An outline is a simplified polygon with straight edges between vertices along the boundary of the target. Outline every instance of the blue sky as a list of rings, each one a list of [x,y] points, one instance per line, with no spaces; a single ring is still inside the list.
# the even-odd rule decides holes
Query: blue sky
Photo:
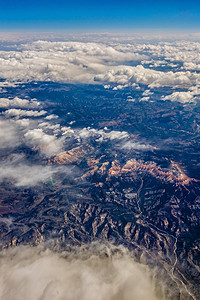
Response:
[[[0,0],[0,31],[9,30],[78,30],[101,31],[108,30],[136,30],[143,29],[149,30],[153,29],[166,30],[170,31],[174,29],[183,30],[200,31],[200,1],[192,0],[170,0],[166,1],[150,0],[137,1],[119,0],[112,1],[108,0],[86,0],[84,1],[66,0],[6,0]]]

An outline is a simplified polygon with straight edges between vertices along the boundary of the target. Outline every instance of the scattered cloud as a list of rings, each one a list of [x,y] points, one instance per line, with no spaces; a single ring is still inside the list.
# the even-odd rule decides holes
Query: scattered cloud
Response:
[[[164,100],[168,100],[175,101],[179,102],[184,103],[194,102],[196,100],[196,96],[199,95],[200,95],[200,89],[198,88],[194,88],[196,89],[190,89],[189,91],[181,92],[175,92],[169,95],[165,96],[164,96],[160,99]]]
[[[75,136],[76,136],[78,140],[82,140],[92,138],[101,143],[104,141],[111,141],[115,142],[117,149],[136,150],[146,151],[147,150],[151,150],[155,149],[155,148],[147,143],[141,141],[137,141],[137,138],[134,136],[125,131],[116,131],[114,130],[110,131],[106,128],[98,130],[93,128],[87,127],[89,128],[84,128],[79,131],[76,131]],[[115,148],[114,144],[113,147]]]
[[[163,97],[162,96],[162,100],[168,100],[175,101],[183,103],[192,102],[193,100],[193,94],[190,92],[175,92],[170,95]]]
[[[35,128],[35,129],[27,131],[24,136],[25,140],[25,143],[29,146],[33,148],[42,151],[40,152],[48,156],[51,156],[63,151],[63,142],[64,142],[63,138],[56,138],[56,136],[47,134],[40,128]]]
[[[0,93],[2,93],[6,92],[6,88],[13,87],[17,87],[18,86],[18,82],[15,81],[17,80],[13,80],[16,82],[5,81],[7,80],[3,81],[0,81]]]
[[[48,122],[41,122],[43,123],[39,123],[38,127],[42,128],[46,130],[53,130],[55,132],[59,132],[60,130],[60,124],[52,124]]]
[[[44,110],[39,111],[33,110],[26,110],[18,109],[12,108],[14,109],[9,109],[5,111],[5,115],[8,117],[39,117],[44,116],[47,112]]]
[[[97,141],[102,142],[102,141],[107,139],[112,140],[120,140],[126,138],[130,137],[129,136],[128,132],[124,131],[110,131],[101,129],[99,130],[93,128],[87,127],[89,128],[84,128],[77,132],[79,138],[84,139],[86,139],[92,137],[96,139]]]
[[[156,148],[152,146],[151,145],[135,141],[136,142],[132,141],[128,141],[124,143],[121,147],[122,149],[129,150],[141,150],[143,151],[152,150]]]
[[[47,120],[57,119],[59,117],[57,115],[53,114],[49,115],[44,118]]]
[[[19,154],[13,154],[8,156],[6,160],[2,161],[0,167],[0,182],[3,182],[4,180],[8,180],[18,187],[30,187],[35,186],[41,183],[46,182],[54,176],[54,174],[65,172],[63,173],[71,175],[71,170],[67,167],[62,167],[46,165],[42,164],[39,162],[34,163],[34,164],[30,162],[26,159],[25,155]]]
[[[17,187],[34,186],[42,182],[46,182],[52,175],[58,172],[58,168],[49,166],[37,165],[30,165],[26,163],[18,164],[17,165],[13,164],[9,165],[8,163],[4,163],[6,164],[1,164],[0,169],[0,182],[1,182],[6,179],[8,179],[12,181]]]
[[[10,107],[21,108],[36,108],[41,104],[35,99],[30,100],[30,101],[26,99],[22,99],[18,97],[16,97],[12,99],[6,98],[0,98],[0,108],[6,108]]]

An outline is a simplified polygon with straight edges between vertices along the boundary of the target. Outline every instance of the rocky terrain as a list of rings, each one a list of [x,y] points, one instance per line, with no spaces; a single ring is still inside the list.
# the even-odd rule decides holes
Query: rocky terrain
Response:
[[[200,260],[200,207],[199,146],[198,115],[200,107],[182,106],[177,103],[164,102],[160,109],[160,103],[154,102],[150,103],[132,102],[126,100],[131,91],[105,91],[101,88],[66,86],[69,88],[55,87],[43,82],[38,89],[31,89],[29,85],[14,90],[19,97],[25,94],[31,97],[40,97],[41,104],[51,117],[58,116],[50,125],[45,125],[48,119],[37,121],[37,131],[32,127],[24,134],[20,141],[13,147],[1,149],[1,161],[7,172],[0,182],[0,210],[1,248],[4,249],[22,244],[35,245],[51,241],[63,249],[67,244],[80,245],[94,241],[109,241],[118,245],[123,244],[133,252],[136,260],[158,270],[157,276],[167,281],[166,299],[199,300]],[[12,170],[13,164],[25,177],[23,183]],[[35,175],[26,160],[40,166]],[[33,184],[36,176],[43,176],[41,182]],[[31,119],[31,126],[35,126],[36,121]],[[54,130],[54,137],[49,138],[51,131]],[[97,103],[94,99],[94,92],[98,99]],[[13,93],[12,87],[7,93]]]

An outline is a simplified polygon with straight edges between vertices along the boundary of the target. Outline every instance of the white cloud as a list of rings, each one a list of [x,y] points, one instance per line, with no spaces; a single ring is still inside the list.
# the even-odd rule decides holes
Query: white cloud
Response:
[[[93,128],[87,127],[89,128],[84,128],[78,131],[77,134],[79,138],[86,139],[92,137],[96,138],[96,140],[102,142],[102,141],[107,139],[114,140],[119,140],[124,139],[129,137],[129,134],[125,131],[108,131],[102,130],[104,129],[98,130]]]
[[[140,98],[140,101],[147,101],[151,98],[150,97],[146,97],[148,96]]]
[[[6,98],[0,98],[0,107],[3,108],[11,107],[22,108],[36,108],[41,104],[35,99],[30,100],[30,101],[26,99],[22,99],[18,97],[16,97],[12,99]]]
[[[3,251],[0,257],[0,298],[3,300],[13,299],[12,300],[26,299],[33,300],[58,300],[65,299],[72,300],[76,299],[87,300],[113,300],[111,299],[120,300],[122,299],[127,300],[133,299],[142,300],[160,300],[156,296],[153,290],[153,284],[151,280],[151,274],[147,267],[135,262],[128,252],[121,247],[108,247],[100,245],[95,248],[91,246],[86,249],[78,248],[73,248],[60,253],[55,253],[49,250],[42,249],[41,247],[18,247]]]
[[[200,43],[180,43],[176,42],[170,43],[148,44],[125,44],[115,43],[109,44],[74,42],[58,42],[36,41],[38,42],[28,43],[21,45],[21,52],[9,51],[0,51],[0,58],[1,76],[9,80],[17,80],[19,79],[23,81],[30,80],[42,81],[46,80],[71,82],[94,83],[94,80],[104,83],[116,83],[119,89],[127,85],[138,84],[147,84],[150,88],[161,86],[186,86],[190,87],[200,81],[200,75],[189,71],[173,72],[158,71],[148,68],[144,68],[141,63],[145,62],[143,59],[149,57],[154,57],[145,63],[153,63],[152,67],[163,66],[175,66],[174,62],[179,61],[183,62],[185,68],[193,63],[200,64],[200,57],[199,53],[200,47]],[[128,65],[128,61],[138,61],[139,65],[135,67]],[[163,59],[156,59],[156,57],[163,57]]]
[[[148,144],[143,143],[135,141],[136,142],[132,141],[128,141],[124,143],[121,148],[127,150],[140,150],[144,151],[149,150],[153,150],[154,148],[154,147]]]
[[[41,124],[40,122],[38,126],[43,128],[44,129],[56,130],[60,129],[60,124],[52,124],[48,122],[42,122]]]
[[[45,115],[47,112],[44,110],[39,111],[33,110],[26,110],[18,109],[12,108],[14,109],[9,109],[5,111],[5,115],[11,117],[39,117]]]
[[[198,70],[199,72],[200,68],[200,63],[198,64],[191,62],[184,62],[183,65],[182,69],[191,70]]]
[[[75,131],[70,127],[65,126],[61,127],[61,131],[63,136],[71,137],[75,135]]]
[[[18,82],[20,81],[24,82],[32,80],[37,81],[46,81],[101,84],[107,88],[111,88],[117,90],[127,87],[131,87],[135,89],[139,89],[141,85],[146,85],[150,89],[167,86],[174,88],[181,88],[188,89],[200,85],[200,75],[198,72],[200,64],[200,43],[191,41],[179,41],[150,43],[146,41],[142,42],[120,43],[120,41],[110,42],[105,43],[71,42],[53,42],[43,41],[29,42],[22,45],[18,44],[18,51],[0,51],[0,61],[1,77],[6,79],[2,86],[12,86],[12,81]],[[33,107],[37,102],[19,98],[9,99],[3,98],[0,102],[0,106],[5,107]],[[57,118],[52,114],[46,118],[48,119]],[[174,70],[168,71],[170,67]],[[144,94],[143,96],[149,96]]]
[[[5,108],[9,107],[10,103],[10,100],[7,98],[0,98],[0,108]]]
[[[58,42],[36,41],[38,42],[29,43],[21,46],[21,52],[9,51],[0,51],[0,59],[1,77],[7,79],[16,81],[17,80],[25,81],[29,80],[44,81],[50,80],[55,81],[92,83],[93,81],[94,75],[104,72],[108,69],[108,65],[118,64],[120,61],[125,62],[131,60],[137,60],[145,59],[147,55],[140,54],[134,51],[130,51],[125,47],[121,46],[119,47],[102,44],[94,43],[68,42]]]
[[[25,138],[25,143],[29,146],[33,148],[38,149],[44,154],[48,156],[50,156],[58,153],[62,151],[63,149],[63,144],[64,140],[61,138],[55,138],[57,137],[53,135],[49,135],[45,133],[44,132],[41,128],[35,128],[37,129],[30,130],[26,132],[24,136]]]
[[[129,136],[128,132],[124,131],[113,131],[115,130],[108,132],[104,132],[102,133],[102,137],[106,139],[114,140],[117,139],[115,140],[120,140],[128,138]]]
[[[20,143],[20,133],[14,122],[13,122],[10,120],[5,120],[1,119],[0,122],[0,149],[13,148],[19,145]]]
[[[183,92],[175,92],[169,95],[165,96],[164,96],[160,99],[164,100],[168,100],[175,101],[179,102],[184,103],[194,102],[196,100],[196,96],[199,95],[200,95],[200,91],[199,87],[194,87],[196,88],[190,88],[189,91]]]
[[[42,182],[46,182],[53,174],[57,173],[59,169],[55,167],[39,165],[30,165],[26,163],[16,164],[11,163],[10,165],[8,162],[0,165],[0,182],[6,179],[8,179],[12,181],[15,185],[16,186],[20,187],[21,186],[34,186]]]
[[[162,100],[168,100],[175,101],[183,103],[192,102],[193,100],[193,94],[190,92],[175,92],[170,95],[163,97]]]
[[[106,128],[99,130],[93,128],[87,127],[89,128],[84,128],[79,131],[76,132],[75,135],[79,140],[82,139],[82,140],[86,139],[93,138],[98,142],[103,143],[101,142],[106,141],[110,140],[116,143],[116,145],[112,147],[117,147],[117,149],[136,150],[146,151],[147,150],[151,150],[155,149],[154,147],[146,143],[141,141],[137,141],[135,137],[127,132],[125,131],[116,131],[114,130],[110,131]]]
[[[35,186],[41,183],[44,183],[53,178],[55,174],[63,173],[67,176],[72,174],[72,170],[68,167],[41,164],[40,162],[30,163],[23,154],[16,154],[12,153],[12,155],[8,156],[7,159],[2,161],[0,167],[0,182],[8,180],[13,184],[18,187],[30,187]]]
[[[15,82],[4,81],[0,81],[0,92],[5,91],[5,88],[10,87],[17,87],[18,85],[18,84],[15,80]]]
[[[145,90],[142,95],[144,96],[148,96],[153,94],[154,93],[150,91],[152,90]]]
[[[29,127],[30,123],[30,119],[26,118],[22,119],[20,119],[16,120],[16,124],[27,129]]]
[[[141,84],[146,85],[150,88],[159,87],[163,86],[190,87],[197,82],[200,82],[200,75],[191,73],[190,71],[184,72],[166,72],[158,71],[146,68],[141,65],[135,67],[127,66],[122,66],[116,67],[108,71],[104,74],[98,75],[94,79],[103,83],[109,83],[127,86],[127,85],[131,86],[136,83],[137,84]]]
[[[59,118],[58,117],[58,116],[54,114],[53,114],[46,116],[45,119],[50,120]]]

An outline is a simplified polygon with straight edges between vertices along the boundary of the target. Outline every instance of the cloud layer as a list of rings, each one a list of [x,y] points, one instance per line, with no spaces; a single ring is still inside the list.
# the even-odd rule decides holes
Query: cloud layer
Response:
[[[60,42],[38,41],[19,45],[19,51],[0,51],[0,67],[1,71],[0,76],[8,81],[45,81],[102,84],[108,87],[110,86],[115,89],[121,89],[125,87],[132,87],[139,88],[144,85],[151,89],[162,87],[182,88],[187,90],[191,88],[200,86],[200,76],[199,71],[200,67],[200,43],[190,41],[186,42],[185,41],[149,43],[138,43],[133,41],[130,43],[121,43],[117,42],[107,43],[71,42]],[[20,101],[16,99],[11,100],[5,99],[3,104],[0,99],[0,105],[5,105],[13,107],[13,103],[18,102],[18,107],[25,105],[27,100]],[[192,102],[190,97],[185,98],[179,102]],[[170,101],[179,101],[180,97],[171,97]],[[31,106],[37,104],[32,101]]]
[[[155,295],[149,273],[145,267],[135,262],[124,248],[111,246],[97,245],[95,250],[92,246],[86,249],[76,248],[60,253],[55,253],[49,250],[38,248],[20,247],[0,253],[0,299],[5,300],[11,299],[14,300],[24,299],[35,300],[61,300],[65,299],[72,300],[105,300],[130,300],[134,299],[141,300],[161,300]]]
[[[1,77],[16,81],[16,80],[20,80],[24,81],[29,80],[43,81],[46,80],[70,82],[78,82],[93,83],[94,75],[105,72],[108,68],[108,64],[110,66],[131,60],[138,61],[147,58],[146,55],[140,54],[134,51],[129,51],[109,46],[104,44],[73,42],[56,42],[39,41],[28,44],[22,45],[21,52],[9,51],[0,51],[0,57]]]

